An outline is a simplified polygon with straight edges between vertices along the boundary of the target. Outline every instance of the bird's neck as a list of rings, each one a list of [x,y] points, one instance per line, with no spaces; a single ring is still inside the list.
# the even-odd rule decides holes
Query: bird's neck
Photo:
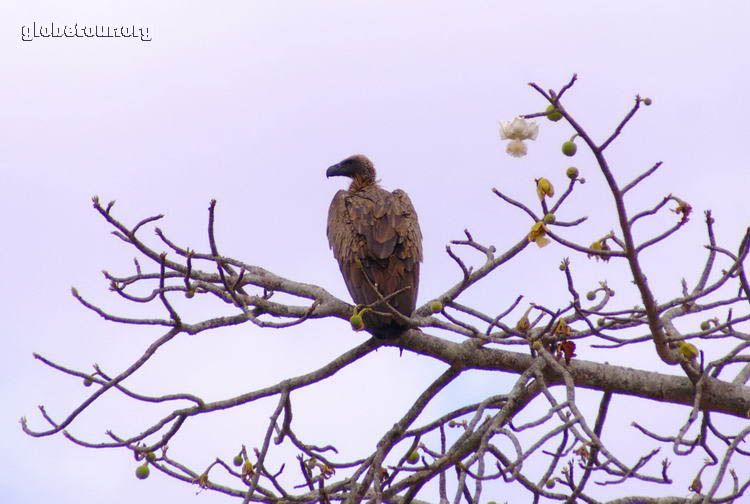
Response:
[[[375,185],[376,183],[374,179],[370,177],[359,176],[355,176],[353,179],[349,189],[350,192],[356,192],[361,191]]]

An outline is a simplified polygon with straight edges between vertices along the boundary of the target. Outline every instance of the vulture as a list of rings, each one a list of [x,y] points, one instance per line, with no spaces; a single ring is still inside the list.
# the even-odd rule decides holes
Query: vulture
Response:
[[[389,192],[380,187],[377,183],[374,165],[366,156],[360,154],[349,157],[327,169],[327,177],[344,176],[352,179],[348,190],[339,190],[333,198],[328,212],[327,234],[329,245],[338,263],[349,293],[357,305],[372,305],[372,309],[363,312],[363,321],[367,331],[379,338],[395,338],[408,329],[403,320],[393,313],[393,309],[406,317],[410,317],[415,309],[418,289],[420,263],[422,259],[422,237],[415,210],[407,194],[399,189]],[[381,298],[385,298],[392,309],[385,305]],[[388,298],[392,293],[400,292]]]

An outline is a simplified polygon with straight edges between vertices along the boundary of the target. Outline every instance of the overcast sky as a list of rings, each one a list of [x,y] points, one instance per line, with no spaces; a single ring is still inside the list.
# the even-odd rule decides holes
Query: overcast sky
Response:
[[[636,93],[652,98],[608,152],[618,180],[627,181],[660,159],[665,166],[627,200],[636,209],[650,207],[670,191],[693,204],[696,214],[682,234],[644,257],[659,300],[679,295],[679,278],[696,279],[705,241],[702,210],[713,208],[719,242],[734,250],[748,221],[747,164],[750,5],[746,1],[512,2],[184,2],[49,2],[15,0],[0,7],[1,122],[0,159],[4,244],[0,251],[3,275],[2,430],[4,467],[0,474],[0,501],[17,503],[146,502],[226,502],[222,498],[156,474],[142,483],[132,476],[136,464],[125,451],[90,451],[56,438],[33,439],[22,435],[17,420],[24,414],[35,429],[45,425],[35,406],[45,404],[53,418],[61,419],[91,391],[31,359],[34,351],[70,367],[88,370],[96,362],[114,374],[126,368],[159,332],[110,324],[78,305],[69,293],[71,285],[103,307],[128,315],[152,314],[119,302],[108,291],[100,270],[131,274],[133,256],[91,208],[91,195],[118,202],[112,212],[129,225],[149,215],[165,213],[160,228],[181,245],[206,251],[206,209],[211,198],[217,198],[217,233],[221,252],[290,278],[320,285],[345,300],[349,298],[325,239],[325,217],[330,199],[344,181],[324,178],[324,169],[352,153],[365,153],[374,161],[384,187],[406,189],[417,209],[425,240],[420,305],[458,281],[458,272],[443,250],[468,227],[479,241],[504,250],[519,240],[532,224],[525,215],[503,204],[489,191],[493,187],[534,206],[533,177],[545,176],[563,188],[565,168],[573,162],[588,180],[558,218],[569,220],[588,214],[589,222],[565,235],[585,245],[614,228],[613,210],[590,154],[582,151],[572,161],[559,155],[560,144],[571,135],[570,128],[542,120],[539,137],[522,160],[507,156],[496,123],[546,106],[527,83],[558,89],[577,71],[580,80],[566,96],[566,107],[598,141],[606,137],[631,106]],[[129,383],[144,393],[192,392],[210,399],[223,398],[313,370],[362,341],[343,321],[318,321],[280,332],[247,326],[176,339]],[[313,390],[292,394],[296,427],[309,443],[332,443],[355,456],[364,455],[444,366],[384,348]],[[498,313],[519,294],[540,303],[565,303],[566,290],[556,266],[569,252],[554,244],[542,250],[534,247],[463,300]],[[231,458],[242,443],[256,447],[276,400],[188,425],[171,452],[199,470],[218,456]],[[107,428],[129,436],[162,414],[116,400],[113,395],[73,426],[72,432],[102,442]],[[475,374],[449,388],[428,412],[435,414],[511,388],[515,376]],[[149,29],[142,38],[21,38],[36,22],[37,26],[88,24]],[[604,278],[625,297],[634,290],[618,266],[588,263],[579,257],[582,291]],[[198,301],[181,305],[191,322],[211,315],[218,307]],[[649,409],[641,417],[656,422],[664,412],[685,416],[683,408]],[[580,358],[617,361],[616,354],[599,355],[583,344]],[[666,212],[647,231],[670,225],[675,218]],[[624,417],[623,402],[617,397],[611,406]],[[676,373],[657,362],[649,369]]]

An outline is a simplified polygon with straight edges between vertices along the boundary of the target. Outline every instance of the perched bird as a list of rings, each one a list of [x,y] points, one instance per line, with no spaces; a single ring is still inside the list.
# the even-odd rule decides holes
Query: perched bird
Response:
[[[375,169],[372,162],[364,155],[358,154],[349,157],[327,169],[326,176],[349,176],[352,180],[348,190],[338,190],[330,204],[327,229],[329,244],[338,263],[350,295],[358,305],[373,305],[372,309],[363,313],[364,328],[379,338],[395,338],[407,329],[404,321],[394,314],[381,300],[398,291],[403,290],[385,301],[394,309],[406,317],[410,317],[415,309],[418,289],[420,263],[422,259],[422,237],[415,211],[407,194],[403,190],[386,191],[377,184]]]

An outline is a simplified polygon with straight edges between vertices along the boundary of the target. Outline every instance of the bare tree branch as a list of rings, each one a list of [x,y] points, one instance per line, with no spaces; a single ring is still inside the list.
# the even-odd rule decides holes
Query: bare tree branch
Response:
[[[528,215],[533,228],[516,242],[498,235],[498,246],[478,242],[468,229],[445,250],[458,267],[439,279],[444,286],[408,318],[392,309],[387,301],[398,293],[378,297],[391,316],[401,317],[410,329],[396,339],[369,339],[313,370],[265,387],[209,401],[181,390],[161,395],[147,395],[127,380],[178,334],[198,334],[240,324],[281,330],[321,318],[341,318],[341,330],[349,330],[353,306],[318,286],[282,277],[262,267],[222,254],[216,234],[217,202],[212,200],[208,208],[207,252],[182,246],[157,227],[150,239],[140,232],[163,217],[155,214],[128,226],[113,214],[114,201],[104,205],[94,196],[93,208],[111,226],[113,235],[139,254],[125,274],[103,273],[111,293],[135,307],[158,307],[162,318],[117,315],[71,290],[78,302],[109,322],[137,326],[162,326],[166,332],[148,345],[126,369],[113,373],[97,365],[82,371],[35,353],[34,358],[64,375],[75,377],[94,390],[59,419],[43,406],[38,407],[46,428],[32,429],[23,417],[20,428],[34,438],[58,434],[81,447],[130,450],[137,461],[175,479],[248,502],[270,504],[306,502],[445,503],[481,503],[495,488],[514,487],[529,494],[531,502],[684,504],[741,502],[750,484],[746,471],[734,471],[747,466],[750,407],[750,311],[750,289],[744,267],[750,248],[750,229],[732,246],[718,243],[710,210],[705,213],[708,252],[704,262],[672,288],[653,289],[640,254],[648,248],[674,252],[668,239],[687,224],[693,206],[670,193],[639,212],[624,200],[627,192],[652,178],[663,163],[658,162],[621,187],[605,153],[640,110],[640,97],[599,145],[562,102],[578,80],[575,75],[556,92],[529,83],[542,98],[544,111],[520,116],[526,118],[559,116],[594,158],[599,172],[589,179],[607,190],[617,215],[610,232],[590,243],[580,244],[573,233],[588,217],[557,221],[555,215],[580,194],[575,188],[586,181],[573,169],[566,190],[553,201],[554,191],[531,176],[537,189],[527,200],[491,189],[502,201]],[[291,398],[302,388],[313,388],[379,348],[392,347],[447,365],[447,369],[422,391],[405,412],[393,412],[394,423],[368,452],[355,454],[329,440],[306,439],[297,428]],[[262,399],[278,396],[262,433],[249,433],[262,441],[258,449],[248,450],[244,439],[236,440],[239,452],[230,462],[207,454],[199,469],[191,468],[167,449],[181,441],[177,434],[197,417],[245,407]],[[505,298],[478,303],[493,288],[507,295],[507,283],[499,272],[522,254],[531,241],[542,247],[552,239],[571,253],[558,265],[562,273]],[[159,414],[125,435],[109,429],[103,440],[82,429],[78,417],[108,392],[118,400],[149,407],[160,404]],[[493,372],[498,389],[468,403],[444,393],[447,386],[472,371]],[[681,376],[607,363],[610,354],[635,345],[667,366],[680,365]],[[619,395],[634,403],[632,429],[615,436],[603,428],[611,421],[610,402]],[[666,435],[641,420],[638,411],[665,403],[683,406]],[[593,282],[580,273],[585,260],[627,265],[628,277]],[[202,318],[181,305],[217,299],[228,311]],[[679,495],[659,497],[635,496],[630,482],[668,487]],[[633,230],[663,218],[670,201],[676,222],[663,224],[640,242]],[[624,306],[613,291],[632,284],[638,289],[639,306]],[[674,460],[690,466],[691,488],[679,488],[673,465]],[[583,388],[602,393],[595,418],[579,393]],[[555,305],[540,302],[552,285],[565,297]],[[279,447],[291,448],[295,456],[272,468]],[[639,451],[623,450],[617,438],[624,438]],[[700,249],[680,242],[679,254]],[[577,357],[581,347],[590,350],[587,361]],[[670,458],[656,459],[663,447]],[[613,488],[625,495],[611,500]],[[512,385],[500,378],[517,375]]]

